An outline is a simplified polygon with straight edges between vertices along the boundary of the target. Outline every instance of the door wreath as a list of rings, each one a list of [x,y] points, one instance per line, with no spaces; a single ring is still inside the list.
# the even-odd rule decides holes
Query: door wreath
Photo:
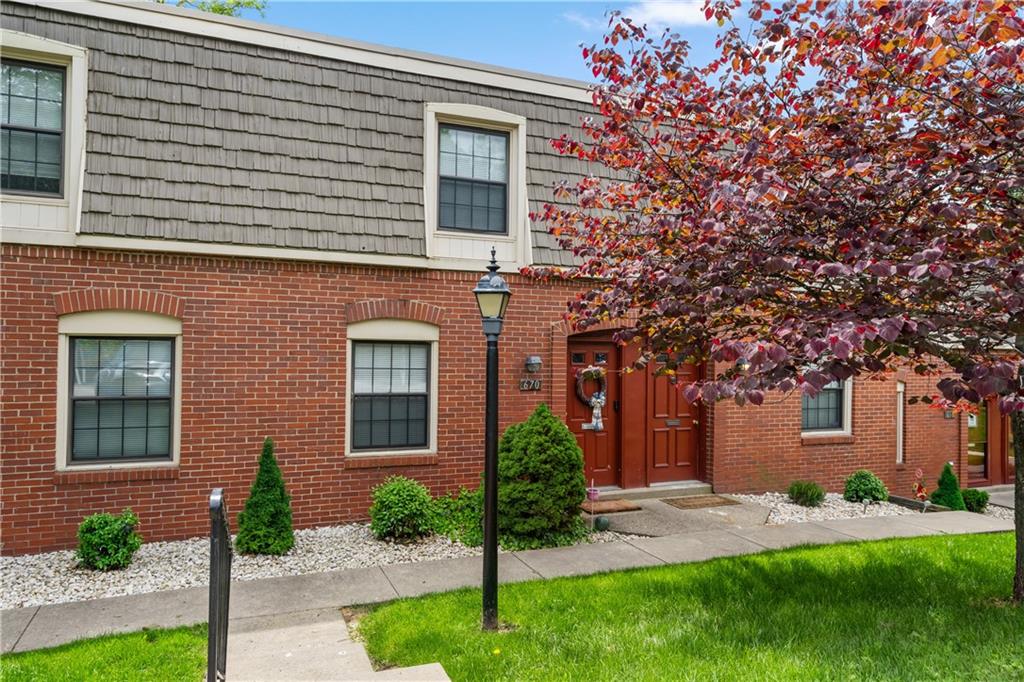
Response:
[[[598,397],[602,398],[606,395],[607,381],[607,371],[605,367],[591,365],[576,371],[576,394],[579,400],[587,406],[591,406],[594,397]],[[588,380],[593,380],[597,382],[597,389],[591,396],[587,396],[585,392],[585,385]]]
[[[597,431],[603,431],[602,408],[606,404],[607,371],[604,367],[591,365],[576,372],[576,393],[579,400],[592,409],[592,418],[590,423],[582,425],[582,428]],[[585,392],[584,385],[589,379],[597,382],[598,388],[588,397]]]

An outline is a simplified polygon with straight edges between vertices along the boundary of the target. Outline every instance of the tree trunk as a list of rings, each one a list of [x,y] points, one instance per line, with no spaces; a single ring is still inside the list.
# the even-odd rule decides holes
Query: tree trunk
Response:
[[[1015,460],[1014,512],[1016,544],[1015,574],[1013,586],[1013,601],[1019,605],[1024,605],[1024,412],[1017,411],[1012,414],[1010,419],[1013,436],[1013,445]]]
[[[1012,413],[1010,419],[1010,424],[1013,437],[1013,443],[1015,467],[1014,486],[1014,514],[1016,547],[1015,560],[1015,572],[1012,597],[1014,603],[1018,605],[1024,605],[1024,411],[1019,410]],[[1015,339],[1015,346],[1018,353],[1024,357],[1024,331],[1018,330]],[[1018,369],[1018,381],[1024,387],[1024,364]]]

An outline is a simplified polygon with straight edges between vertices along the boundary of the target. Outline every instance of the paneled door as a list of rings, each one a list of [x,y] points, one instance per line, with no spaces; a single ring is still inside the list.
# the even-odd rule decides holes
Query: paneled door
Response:
[[[584,453],[585,472],[588,485],[593,481],[596,486],[618,486],[620,479],[621,456],[620,449],[618,410],[620,397],[619,352],[614,343],[607,341],[570,338],[568,346],[567,409],[567,422]],[[603,429],[599,432],[591,428],[593,409],[580,399],[576,389],[578,372],[591,365],[606,368],[606,403],[602,410]],[[585,398],[590,396],[599,388],[596,380],[586,380],[581,388]]]
[[[699,409],[685,400],[679,388],[671,382],[668,376],[656,374],[653,365],[647,377],[647,484],[698,479],[699,423]],[[677,380],[684,383],[697,380],[698,369],[690,364],[677,368]]]

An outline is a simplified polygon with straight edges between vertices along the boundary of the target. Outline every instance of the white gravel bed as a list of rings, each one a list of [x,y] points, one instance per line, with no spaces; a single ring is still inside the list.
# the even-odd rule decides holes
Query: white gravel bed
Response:
[[[758,495],[730,494],[729,496],[746,503],[756,504],[771,509],[765,525],[779,525],[788,523],[868,517],[891,516],[916,513],[912,510],[889,502],[873,503],[866,506],[861,503],[847,502],[839,493],[827,493],[821,506],[811,508],[798,505],[790,501],[785,493],[770,492]]]
[[[136,554],[131,565],[123,570],[105,572],[79,568],[73,551],[69,550],[12,557],[0,557],[0,609],[77,601],[207,585],[209,572],[209,537],[181,541],[144,543]],[[249,580],[382,565],[408,563],[479,555],[482,549],[465,546],[442,536],[435,536],[413,543],[395,543],[375,540],[366,524],[349,524],[296,531],[294,548],[282,557],[235,555],[232,567],[232,580]],[[617,533],[603,532],[590,535],[586,542],[602,542],[622,539]]]
[[[984,512],[985,515],[1001,519],[1007,520],[1012,522],[1014,519],[1014,510],[1006,507],[997,506],[989,503]]]

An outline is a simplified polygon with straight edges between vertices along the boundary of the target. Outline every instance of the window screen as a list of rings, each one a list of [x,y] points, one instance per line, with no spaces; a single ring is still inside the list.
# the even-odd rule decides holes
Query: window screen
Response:
[[[169,458],[171,454],[171,418],[173,395],[173,339],[71,338],[71,461],[79,462],[132,459]]]
[[[507,233],[508,155],[508,134],[441,124],[439,131],[440,138],[439,179],[439,225],[440,229],[503,234]]]
[[[65,72],[63,68],[3,60],[0,78],[0,187],[6,191],[61,195],[64,118],[63,112]]]
[[[429,444],[427,435],[429,388],[429,343],[354,342],[352,365],[352,450],[365,450],[425,447]]]
[[[843,429],[844,404],[845,394],[843,383],[833,382],[824,387],[818,395],[812,398],[805,395],[802,399],[802,431],[829,430]]]

